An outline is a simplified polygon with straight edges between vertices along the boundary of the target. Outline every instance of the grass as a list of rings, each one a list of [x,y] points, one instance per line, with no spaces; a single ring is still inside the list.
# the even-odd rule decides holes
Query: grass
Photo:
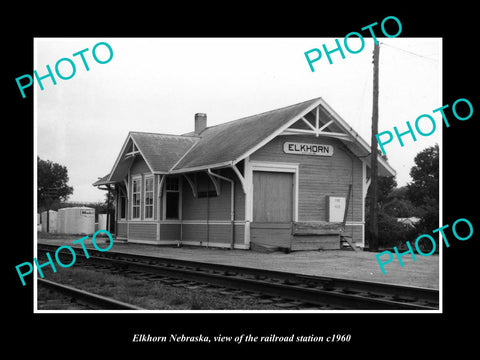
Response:
[[[112,298],[150,310],[271,310],[276,308],[272,306],[258,304],[254,299],[236,299],[231,296],[219,294],[213,291],[210,292],[204,289],[188,289],[181,287],[175,287],[156,281],[139,280],[121,275],[106,273],[104,269],[102,271],[73,266],[69,268],[58,268],[56,274],[45,270],[45,278],[54,281],[82,289],[97,294]],[[39,309],[45,309],[47,305],[42,302],[42,308],[39,304]],[[55,294],[50,294],[51,300],[55,299]],[[38,300],[49,300],[40,298],[40,291]]]

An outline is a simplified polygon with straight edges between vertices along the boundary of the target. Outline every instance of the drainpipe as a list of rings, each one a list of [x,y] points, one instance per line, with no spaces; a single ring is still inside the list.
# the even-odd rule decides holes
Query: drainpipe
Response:
[[[217,174],[212,172],[211,169],[208,169],[208,173],[213,176],[231,183],[231,222],[232,228],[231,245],[231,249],[235,248],[234,247],[235,235],[234,236],[235,230],[235,226],[234,221],[235,217],[234,190],[234,182],[233,180]]]

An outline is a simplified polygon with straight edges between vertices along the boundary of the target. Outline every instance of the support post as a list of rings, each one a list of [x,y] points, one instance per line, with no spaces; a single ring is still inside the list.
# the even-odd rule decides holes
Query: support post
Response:
[[[107,206],[106,227],[105,231],[106,229],[109,233],[110,231],[110,198],[111,190],[110,185],[107,185]]]
[[[206,170],[211,178],[216,177],[220,179],[224,180],[230,183],[231,185],[231,213],[230,211],[231,219],[231,231],[232,229],[231,236],[231,249],[234,249],[235,237],[235,222],[234,224],[235,218],[235,190],[234,181],[231,179],[220,175],[215,173],[210,169]]]

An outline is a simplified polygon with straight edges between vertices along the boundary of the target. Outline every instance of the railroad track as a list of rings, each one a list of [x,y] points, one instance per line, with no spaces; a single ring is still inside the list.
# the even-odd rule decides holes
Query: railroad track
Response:
[[[416,287],[393,285],[328,277],[312,276],[285,272],[183,260],[113,252],[102,252],[88,248],[90,257],[86,259],[82,248],[76,247],[77,261],[81,260],[91,265],[97,265],[116,268],[125,273],[143,274],[147,277],[168,278],[172,280],[172,284],[182,282],[189,284],[204,284],[269,296],[278,300],[285,299],[286,304],[293,301],[299,307],[313,307],[333,309],[356,310],[439,310],[439,292],[436,290]],[[53,252],[58,248],[52,245],[39,243],[37,247],[38,251]]]
[[[49,289],[59,293],[83,305],[83,307],[94,309],[111,310],[144,310],[141,308],[133,305],[118,301],[114,299],[91,293],[86,291],[48,280],[37,278],[38,285]]]

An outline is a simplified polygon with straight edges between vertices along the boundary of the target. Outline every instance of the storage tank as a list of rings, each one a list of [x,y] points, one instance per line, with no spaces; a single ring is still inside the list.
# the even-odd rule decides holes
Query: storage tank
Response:
[[[90,235],[95,232],[95,209],[87,207],[67,207],[58,210],[58,232],[69,234],[81,234]]]
[[[63,210],[64,209],[59,209],[57,213],[57,233],[66,233],[65,228],[65,223],[64,218],[65,212],[61,210]]]
[[[57,232],[57,212],[53,210],[49,210],[48,219],[49,224],[48,228],[48,232],[53,233]],[[46,232],[47,232],[47,211],[45,211],[41,213],[41,231]]]

